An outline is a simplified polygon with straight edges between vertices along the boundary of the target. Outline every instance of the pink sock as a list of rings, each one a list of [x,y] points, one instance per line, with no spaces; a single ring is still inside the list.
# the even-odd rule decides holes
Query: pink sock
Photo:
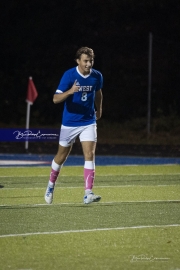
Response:
[[[54,185],[58,177],[59,173],[59,171],[55,171],[54,169],[51,169],[50,177],[49,181],[53,183]]]
[[[93,188],[94,180],[95,173],[94,169],[90,169],[84,168],[84,176],[85,186],[85,190],[88,189],[92,190],[91,189]]]

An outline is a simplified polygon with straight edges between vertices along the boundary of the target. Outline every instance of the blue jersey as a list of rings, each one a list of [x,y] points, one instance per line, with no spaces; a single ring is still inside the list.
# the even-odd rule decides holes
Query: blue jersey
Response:
[[[95,123],[96,121],[94,104],[95,96],[95,92],[101,89],[103,84],[103,78],[101,73],[95,69],[91,69],[91,73],[85,76],[84,76],[78,71],[78,67],[75,67],[65,72],[60,82],[57,91],[56,89],[56,94],[65,92],[70,89],[73,85],[76,80],[76,85],[80,86],[79,91],[74,93],[74,94],[69,96],[65,101],[63,115],[62,120],[62,124],[66,126],[83,126]]]

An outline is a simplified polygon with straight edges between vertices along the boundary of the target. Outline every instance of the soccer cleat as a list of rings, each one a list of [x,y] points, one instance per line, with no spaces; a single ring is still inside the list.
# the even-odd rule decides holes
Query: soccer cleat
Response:
[[[53,197],[54,187],[52,187],[48,186],[46,190],[45,197],[45,199],[46,203],[51,204],[53,200]]]
[[[97,195],[96,195],[92,192],[90,192],[90,193],[84,196],[84,204],[89,204],[93,202],[99,202],[101,200],[101,196]]]

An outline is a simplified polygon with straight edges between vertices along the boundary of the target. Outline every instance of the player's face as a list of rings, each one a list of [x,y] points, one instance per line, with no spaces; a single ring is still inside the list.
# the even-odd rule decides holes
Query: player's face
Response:
[[[94,59],[85,54],[82,54],[80,59],[77,59],[78,67],[80,72],[84,75],[88,75],[90,73],[90,69],[92,68],[94,61]]]

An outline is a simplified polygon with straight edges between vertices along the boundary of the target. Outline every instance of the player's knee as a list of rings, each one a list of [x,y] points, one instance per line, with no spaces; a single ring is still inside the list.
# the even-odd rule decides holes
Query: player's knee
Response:
[[[95,151],[93,150],[89,150],[91,151],[86,151],[85,154],[85,159],[88,160],[93,160],[94,159]]]

